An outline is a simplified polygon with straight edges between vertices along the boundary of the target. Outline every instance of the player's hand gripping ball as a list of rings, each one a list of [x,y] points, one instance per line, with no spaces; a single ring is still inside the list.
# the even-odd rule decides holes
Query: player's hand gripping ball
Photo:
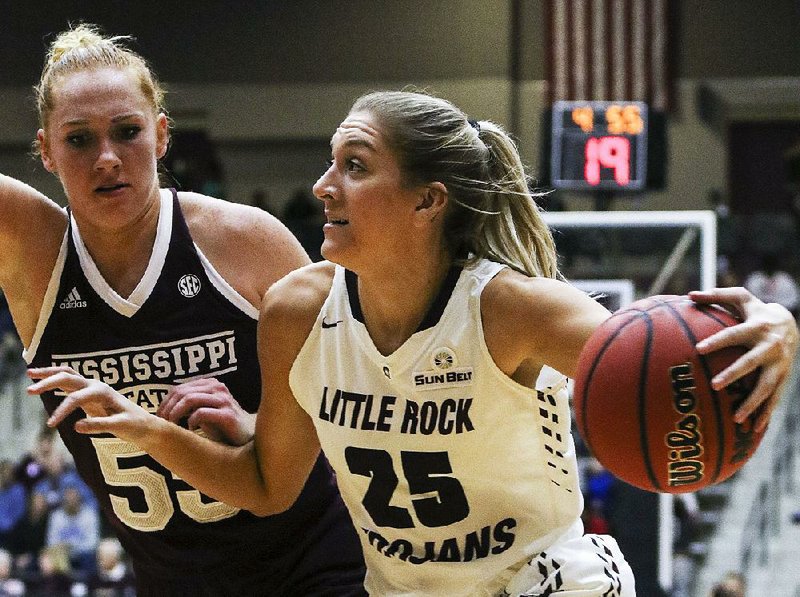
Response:
[[[739,322],[732,314],[717,305],[699,305],[684,296],[664,295],[642,299],[616,312],[592,334],[579,357],[573,395],[577,426],[591,453],[613,474],[627,483],[648,491],[672,493],[691,492],[723,481],[743,466],[756,450],[763,436],[754,430],[750,420],[742,424],[735,423],[733,417],[738,406],[751,392],[757,380],[757,371],[718,391],[711,387],[712,378],[745,352],[745,348],[729,348],[703,356],[695,350],[696,343],[722,329]]]

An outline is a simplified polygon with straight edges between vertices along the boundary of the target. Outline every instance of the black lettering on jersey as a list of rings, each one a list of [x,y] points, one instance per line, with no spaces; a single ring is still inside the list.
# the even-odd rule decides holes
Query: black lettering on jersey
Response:
[[[440,562],[458,562],[462,561],[461,552],[456,538],[448,538],[443,541],[437,559]]]
[[[389,541],[377,532],[364,529],[367,534],[369,542],[372,545],[379,551],[383,550],[389,545]]]
[[[370,431],[389,431],[391,427],[391,419],[396,398],[392,396],[382,396],[377,404],[372,394],[363,394],[337,389],[328,403],[328,389],[327,385],[323,390],[319,414],[320,419],[327,421],[339,426]]]
[[[398,557],[399,559],[404,561],[413,555],[413,546],[410,541],[403,539],[399,539],[394,541],[387,547],[383,553],[388,557]]]
[[[408,538],[397,538],[391,541],[375,530],[363,529],[369,544],[378,552],[387,557],[395,557],[419,566],[428,562],[468,562],[501,554],[512,547],[516,537],[513,531],[517,524],[514,518],[506,518],[493,525],[489,525],[468,533],[462,537],[451,537],[443,539],[440,543],[433,541],[426,541],[421,545],[416,545]]]
[[[413,381],[416,388],[422,390],[428,390],[451,389],[455,387],[463,387],[471,385],[473,380],[473,371],[471,367],[464,367],[447,371],[427,371],[415,372],[413,375]]]
[[[440,402],[432,401],[424,401],[420,403],[412,400],[406,400],[405,409],[401,426],[401,433],[430,435],[436,432],[440,435],[458,434],[475,430],[469,415],[469,411],[473,398],[461,398],[459,399],[446,399]]]
[[[465,539],[464,561],[470,561],[487,557],[490,553],[491,543],[490,527],[486,526],[479,531],[473,532],[468,534]]]
[[[494,527],[493,534],[493,539],[499,543],[492,548],[492,553],[496,555],[502,553],[512,547],[515,539],[515,534],[510,530],[516,527],[516,520],[512,518],[508,518],[501,521]]]

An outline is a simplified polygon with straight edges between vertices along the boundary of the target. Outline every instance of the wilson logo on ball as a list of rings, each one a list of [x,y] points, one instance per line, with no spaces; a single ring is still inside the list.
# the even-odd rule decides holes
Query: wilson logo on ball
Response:
[[[702,355],[694,348],[699,341],[740,322],[735,316],[720,306],[696,304],[685,296],[663,295],[639,300],[616,312],[595,330],[582,350],[576,369],[573,399],[576,425],[589,450],[603,466],[625,482],[648,491],[675,493],[691,492],[722,481],[734,474],[754,454],[764,433],[756,432],[750,420],[740,425],[734,421],[734,413],[755,385],[759,372],[754,372],[724,388],[715,389],[710,380],[746,352],[744,347],[732,347]]]
[[[668,468],[668,483],[670,487],[676,487],[688,484],[701,482],[704,475],[703,461],[699,459],[703,454],[703,439],[700,432],[701,424],[699,417],[695,414],[696,398],[692,392],[695,388],[695,384],[691,364],[687,362],[671,367],[669,371],[673,390],[673,404],[675,411],[683,417],[677,421],[675,429],[666,434],[665,441],[670,450]]]

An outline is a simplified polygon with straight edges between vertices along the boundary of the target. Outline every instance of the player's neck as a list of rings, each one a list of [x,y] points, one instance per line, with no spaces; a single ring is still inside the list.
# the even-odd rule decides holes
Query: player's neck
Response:
[[[157,230],[157,219],[151,226],[134,227],[124,232],[92,229],[85,230],[81,227],[81,237],[88,252],[107,284],[122,297],[127,298],[138,285],[146,270],[152,254]]]
[[[417,331],[438,294],[452,264],[452,260],[435,258],[423,264],[425,260],[408,262],[405,267],[395,268],[386,275],[359,278],[358,291],[361,308],[367,329],[376,347],[384,355],[390,354],[396,350]]]

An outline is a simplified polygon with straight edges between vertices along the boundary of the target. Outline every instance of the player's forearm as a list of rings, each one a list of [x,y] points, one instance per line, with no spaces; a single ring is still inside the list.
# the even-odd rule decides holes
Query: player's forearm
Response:
[[[287,506],[274,498],[275,491],[270,492],[260,472],[252,440],[241,446],[232,446],[214,441],[160,418],[153,416],[147,433],[135,442],[155,459],[183,480],[206,495],[230,505],[251,511],[259,515],[273,514],[285,510]]]

